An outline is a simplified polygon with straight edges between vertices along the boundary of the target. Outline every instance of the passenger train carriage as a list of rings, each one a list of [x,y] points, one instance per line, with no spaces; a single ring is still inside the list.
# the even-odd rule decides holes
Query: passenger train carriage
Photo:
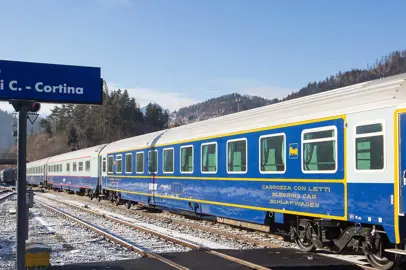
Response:
[[[310,251],[316,248],[327,248],[332,251],[339,252],[348,247],[363,251],[372,265],[378,268],[387,269],[393,266],[401,254],[406,254],[404,243],[406,231],[406,128],[406,74],[403,74],[334,90],[310,96],[136,137],[126,139],[49,158],[43,172],[48,187],[80,191],[119,202],[138,203],[253,223],[269,227],[285,228],[286,233],[304,250]],[[73,171],[74,162],[83,162],[84,170]],[[27,181],[33,175],[27,174]]]

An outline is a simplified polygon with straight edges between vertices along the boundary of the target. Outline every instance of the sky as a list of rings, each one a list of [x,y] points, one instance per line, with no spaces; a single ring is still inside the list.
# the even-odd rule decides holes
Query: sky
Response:
[[[331,75],[354,68],[364,68],[392,51],[406,49],[406,15],[406,1],[350,0],[255,0],[205,0],[201,1],[179,0],[57,0],[15,1],[0,0],[0,59],[34,62],[101,67],[102,75],[111,89],[127,89],[142,107],[153,101],[172,111],[211,98],[234,92],[261,96],[267,98],[282,97],[305,86],[308,82],[322,80]],[[40,114],[47,114],[54,104],[43,104]],[[7,102],[0,102],[0,109],[13,110]]]

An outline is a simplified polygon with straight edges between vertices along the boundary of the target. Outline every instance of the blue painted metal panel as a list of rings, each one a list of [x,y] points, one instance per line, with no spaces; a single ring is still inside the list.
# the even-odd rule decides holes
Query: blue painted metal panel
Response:
[[[42,176],[34,175],[27,175],[26,178],[27,183],[30,184],[35,185],[39,185],[42,181],[43,183],[43,178],[45,178],[41,175]]]
[[[344,183],[320,183],[274,182],[270,183],[254,181],[230,181],[192,180],[166,179],[157,179],[157,186],[156,197],[163,196],[178,196],[182,198],[190,198],[196,200],[201,200],[212,202],[218,202],[224,204],[242,205],[260,208],[268,208],[291,211],[337,216],[344,216]],[[172,190],[172,185],[181,183],[183,192],[179,194]]]
[[[275,216],[274,221],[275,219],[276,224],[277,223],[283,224],[284,222],[284,214],[282,213],[278,213],[278,212],[274,214]]]
[[[400,117],[400,121],[399,125],[400,131],[400,151],[399,155],[401,163],[400,166],[399,178],[400,190],[399,195],[400,193],[400,197],[399,212],[405,214],[406,212],[406,142],[405,144],[406,138],[406,114],[401,114]]]
[[[384,184],[386,183],[348,183],[348,220],[354,222],[361,223],[383,225],[391,242],[395,242],[394,227],[394,207],[391,201],[391,195],[393,195],[393,183]]]
[[[90,67],[62,65],[22,62],[0,60],[0,100],[20,99],[25,100],[34,100],[40,102],[63,103],[86,104],[102,104],[101,68]]]
[[[73,190],[78,191],[82,188],[96,190],[98,181],[98,177],[84,177],[62,176],[48,176],[48,183],[52,185],[54,187],[60,188],[68,190]]]

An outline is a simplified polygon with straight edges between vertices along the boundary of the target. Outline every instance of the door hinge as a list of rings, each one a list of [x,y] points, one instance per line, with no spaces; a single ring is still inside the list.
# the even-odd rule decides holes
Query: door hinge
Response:
[[[393,195],[391,195],[391,205],[395,204],[394,203],[393,199]]]

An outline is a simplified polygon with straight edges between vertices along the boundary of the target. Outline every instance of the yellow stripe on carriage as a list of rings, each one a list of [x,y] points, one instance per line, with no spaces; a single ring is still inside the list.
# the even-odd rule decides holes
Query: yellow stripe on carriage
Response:
[[[346,183],[345,179],[298,179],[290,178],[292,179],[282,178],[246,178],[240,177],[242,178],[228,177],[205,177],[183,176],[161,176],[141,175],[137,176],[129,175],[122,175],[117,174],[113,175],[107,175],[107,178],[123,178],[154,179],[164,179],[187,180],[200,180],[223,181],[247,181],[270,182],[285,182],[318,183]]]
[[[224,206],[240,208],[246,209],[263,211],[278,212],[287,214],[298,215],[305,215],[313,217],[329,219],[346,220],[346,216],[337,216],[318,214],[313,213],[301,212],[286,210],[270,208],[266,208],[262,207],[235,204],[204,200],[189,198],[184,198],[172,196],[168,196],[154,193],[154,194],[149,193],[129,191],[112,189],[108,187],[106,190],[114,191],[124,193],[139,195],[147,196],[152,197],[152,196],[160,198],[172,199],[177,200],[195,202]]]
[[[400,186],[399,177],[400,172],[399,169],[399,117],[401,113],[405,113],[406,112],[406,108],[401,108],[403,109],[399,109],[395,110],[394,115],[394,225],[396,244],[400,243],[399,220],[399,184]]]

